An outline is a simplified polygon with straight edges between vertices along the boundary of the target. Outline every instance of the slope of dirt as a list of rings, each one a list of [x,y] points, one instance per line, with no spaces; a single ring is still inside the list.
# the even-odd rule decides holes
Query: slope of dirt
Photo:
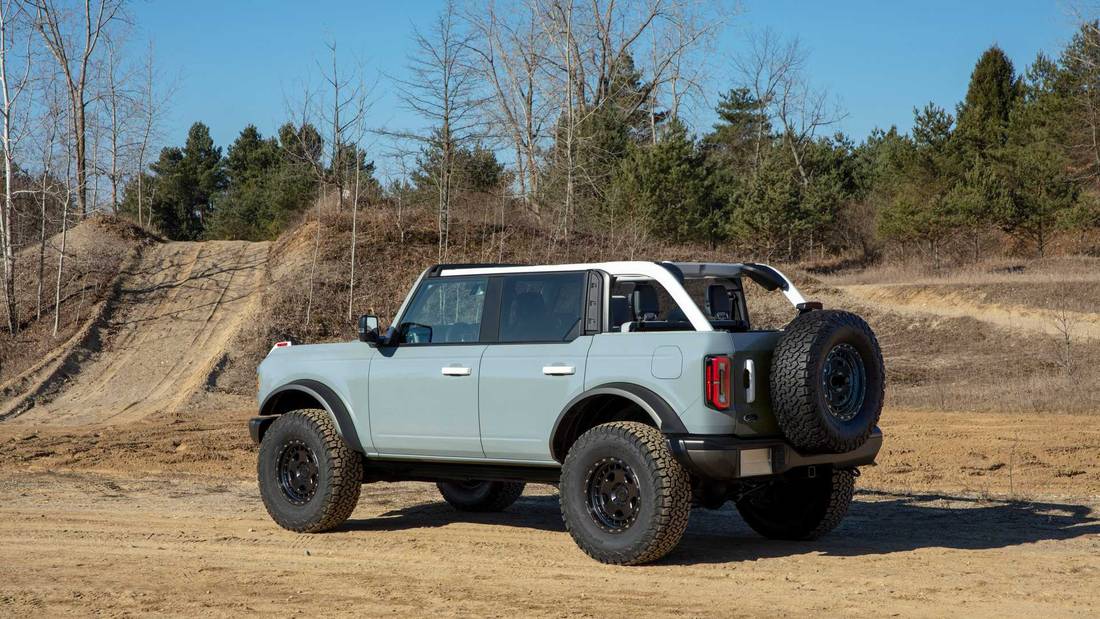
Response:
[[[156,243],[158,239],[143,229],[120,218],[96,214],[68,230],[65,241],[65,259],[60,284],[60,311],[57,334],[53,331],[55,295],[58,279],[58,259],[62,243],[61,234],[46,239],[41,286],[38,277],[38,246],[26,247],[16,257],[16,293],[21,330],[15,337],[0,328],[0,410],[3,400],[14,395],[13,383],[33,383],[38,370],[79,344],[81,332],[87,332],[113,291],[120,273],[131,266],[133,257],[143,248]],[[6,306],[0,309],[0,324],[7,325]]]
[[[37,395],[36,406],[13,420],[19,424],[78,425],[96,423],[125,423],[143,418],[150,413],[178,410],[210,382],[225,354],[226,345],[253,312],[263,285],[268,243],[218,241],[201,243],[170,243],[148,247],[132,270],[125,272],[109,315],[103,319],[105,333],[100,334],[101,347],[75,367],[72,375],[60,376],[45,394]]]

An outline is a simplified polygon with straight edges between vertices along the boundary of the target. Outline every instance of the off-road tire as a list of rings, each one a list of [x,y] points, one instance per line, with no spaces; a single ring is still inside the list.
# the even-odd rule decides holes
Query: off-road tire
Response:
[[[481,481],[472,480],[467,482],[441,481],[436,484],[445,501],[458,511],[479,512],[498,512],[507,509],[522,495],[525,485],[521,482]]]
[[[858,448],[866,441],[880,417],[885,391],[885,373],[881,351],[874,333],[863,319],[852,313],[833,310],[820,310],[802,313],[786,327],[773,353],[770,375],[770,392],[773,410],[783,434],[796,448],[807,453],[844,453]],[[824,382],[826,360],[834,349],[847,349],[856,352],[863,369],[864,385],[862,399],[850,418],[844,419],[831,412]]]
[[[808,478],[805,471],[794,471],[795,477],[790,476],[775,481],[766,487],[749,493],[736,502],[737,509],[747,524],[760,535],[771,539],[794,540],[814,540],[834,529],[847,513],[854,492],[855,476],[852,471],[817,467],[817,477]]]
[[[563,464],[560,485],[561,510],[565,526],[579,547],[592,558],[605,563],[633,565],[654,561],[668,554],[679,542],[688,524],[692,495],[688,474],[674,458],[664,437],[656,428],[638,422],[615,422],[596,426],[580,436],[570,448]],[[589,495],[589,479],[597,469],[609,460],[621,461],[636,476],[638,493],[636,516],[629,525],[616,532],[600,523],[593,509]]]
[[[260,446],[257,469],[260,492],[267,511],[275,522],[289,530],[305,533],[315,533],[333,529],[347,520],[357,505],[363,478],[363,463],[361,455],[351,449],[339,434],[329,414],[323,410],[297,410],[282,415],[273,422],[265,434]],[[288,445],[305,445],[316,458],[317,478],[315,491],[306,501],[295,504],[280,483],[279,460]]]

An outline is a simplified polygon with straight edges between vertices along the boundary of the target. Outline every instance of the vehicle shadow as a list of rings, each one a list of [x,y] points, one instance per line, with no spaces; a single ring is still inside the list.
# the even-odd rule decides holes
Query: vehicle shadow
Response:
[[[815,553],[831,556],[853,556],[880,555],[926,548],[973,550],[1004,548],[1044,541],[1061,541],[1100,533],[1100,514],[1087,505],[1066,503],[997,500],[932,493],[900,493],[863,489],[858,493],[847,515],[837,529],[818,540],[804,542],[769,540],[757,535],[741,519],[731,504],[718,511],[695,510],[684,541],[664,562],[672,564],[714,563]]]
[[[926,548],[973,550],[1003,548],[1038,542],[1067,540],[1100,533],[1100,514],[1084,504],[993,500],[933,493],[917,494],[865,490],[859,491],[846,518],[836,530],[817,541],[798,542],[769,540],[758,535],[745,524],[730,503],[718,511],[694,509],[687,532],[679,547],[660,563],[669,564],[719,563],[816,553],[832,556],[880,555]],[[350,520],[343,528],[352,531],[389,531],[441,526],[459,522],[531,528],[546,531],[565,532],[556,495],[523,497],[505,513],[459,513],[442,501],[418,504],[385,512],[374,518]]]

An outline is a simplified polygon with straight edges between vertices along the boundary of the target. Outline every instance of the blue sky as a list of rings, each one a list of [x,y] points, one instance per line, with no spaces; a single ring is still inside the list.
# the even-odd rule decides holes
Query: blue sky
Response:
[[[970,72],[980,53],[993,43],[1000,44],[1021,71],[1041,49],[1055,55],[1075,29],[1066,3],[1055,0],[880,2],[871,1],[821,2],[786,0],[745,0],[741,12],[721,37],[712,98],[732,84],[732,72],[727,61],[745,47],[748,34],[768,27],[783,37],[799,37],[809,54],[808,67],[815,83],[837,96],[848,115],[839,127],[858,141],[876,127],[910,128],[913,107],[932,101],[951,110],[964,94]],[[287,100],[302,91],[302,82],[326,55],[325,40],[335,40],[344,55],[366,62],[368,81],[383,75],[401,75],[411,46],[409,34],[413,24],[426,24],[438,10],[439,2],[424,0],[400,2],[299,2],[246,0],[151,1],[133,6],[135,46],[152,40],[160,69],[176,81],[176,89],[165,124],[165,142],[181,143],[190,124],[199,119],[210,126],[216,143],[225,146],[251,121],[267,135],[287,118]],[[401,109],[385,77],[380,77],[369,124],[375,127],[415,127],[421,124]],[[700,129],[708,127],[712,116],[704,110],[695,121]]]

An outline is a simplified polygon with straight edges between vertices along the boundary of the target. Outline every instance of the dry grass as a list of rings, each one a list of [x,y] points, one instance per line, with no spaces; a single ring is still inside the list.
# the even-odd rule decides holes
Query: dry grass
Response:
[[[868,284],[892,284],[900,282],[912,284],[975,284],[998,283],[1038,283],[1049,282],[1053,278],[1060,282],[1100,282],[1100,258],[1085,256],[1063,256],[1040,259],[1026,259],[1006,257],[991,258],[978,262],[950,268],[931,269],[926,261],[916,260],[885,262],[865,268],[838,271],[830,275],[823,275],[823,279],[835,285]]]

